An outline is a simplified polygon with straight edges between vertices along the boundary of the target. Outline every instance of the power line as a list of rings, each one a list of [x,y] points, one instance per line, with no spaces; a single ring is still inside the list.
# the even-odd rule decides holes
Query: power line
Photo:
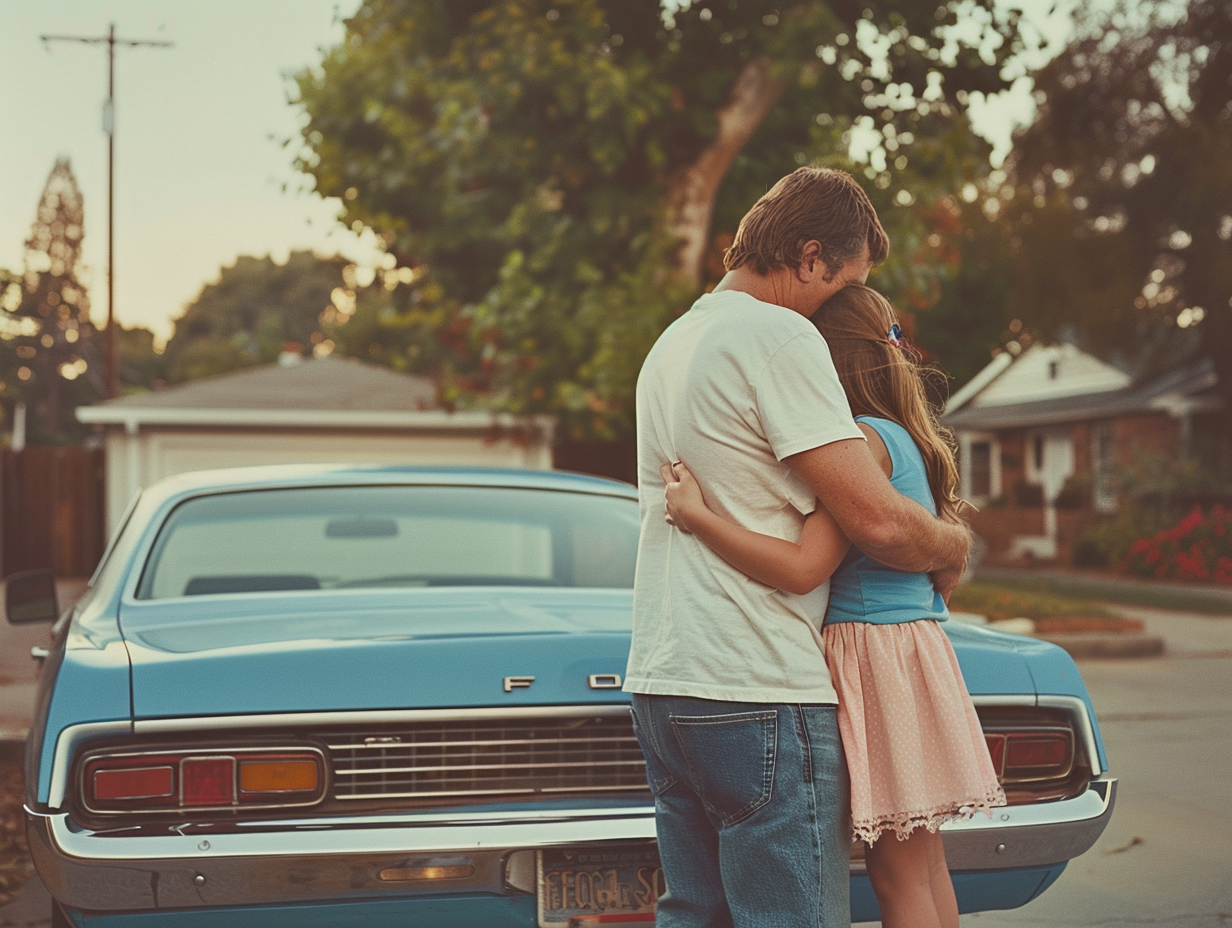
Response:
[[[107,398],[115,398],[118,392],[117,357],[115,333],[114,296],[114,154],[115,144],[114,93],[115,55],[116,47],[171,47],[173,43],[164,41],[117,39],[115,24],[111,22],[107,36],[91,37],[60,35],[41,35],[41,39],[45,44],[55,41],[75,42],[93,45],[106,45],[108,53],[108,94],[104,105],[103,126],[108,138],[108,256],[107,289],[108,304],[106,332],[107,376]]]

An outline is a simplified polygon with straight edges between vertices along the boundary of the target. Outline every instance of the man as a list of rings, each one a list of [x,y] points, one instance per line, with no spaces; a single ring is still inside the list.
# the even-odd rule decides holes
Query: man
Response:
[[[820,499],[856,546],[899,570],[932,572],[938,589],[948,595],[964,568],[970,535],[962,528],[942,523],[891,488],[854,423],[825,343],[808,317],[847,284],[862,283],[889,250],[886,236],[863,190],[844,172],[803,167],[776,184],[745,216],[725,259],[728,275],[661,335],[645,361],[636,387],[641,531],[634,604],[634,631],[625,689],[633,693],[634,722],[645,754],[668,893],[659,901],[658,928],[812,928],[848,925],[849,789],[835,715],[837,700],[816,640],[828,597],[828,584],[803,597],[771,589],[738,572],[697,540],[666,525],[661,467],[683,459],[706,489],[710,507],[754,531],[798,541],[803,520]]]

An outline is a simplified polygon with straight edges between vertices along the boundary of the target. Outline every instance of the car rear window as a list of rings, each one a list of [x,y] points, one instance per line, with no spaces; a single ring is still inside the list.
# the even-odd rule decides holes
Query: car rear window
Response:
[[[496,487],[382,486],[260,490],[199,497],[180,504],[162,526],[137,588],[140,599],[295,590],[496,585],[619,588],[632,587],[638,536],[638,508],[635,500],[593,494]]]

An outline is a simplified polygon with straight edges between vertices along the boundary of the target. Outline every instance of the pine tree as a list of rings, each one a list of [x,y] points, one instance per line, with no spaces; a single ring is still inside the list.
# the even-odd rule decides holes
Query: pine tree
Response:
[[[0,282],[0,303],[4,309],[0,331],[4,349],[0,353],[0,392],[9,422],[16,403],[26,404],[29,441],[35,443],[64,443],[83,434],[73,415],[76,406],[97,401],[104,393],[103,370],[99,333],[90,320],[88,292],[82,282],[80,260],[84,234],[83,199],[67,158],[56,162],[43,191],[26,249],[24,275]]]

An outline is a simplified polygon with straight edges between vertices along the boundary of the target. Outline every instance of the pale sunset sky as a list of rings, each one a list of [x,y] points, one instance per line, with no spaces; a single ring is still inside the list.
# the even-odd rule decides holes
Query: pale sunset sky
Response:
[[[107,90],[106,46],[40,41],[40,34],[104,36],[113,21],[120,39],[173,41],[172,48],[118,48],[116,61],[115,282],[116,315],[122,324],[148,326],[165,339],[184,307],[238,255],[270,255],[279,260],[296,248],[343,254],[362,263],[374,259],[373,238],[359,239],[336,221],[339,204],[308,191],[308,179],[293,169],[291,151],[278,141],[296,134],[301,114],[289,104],[290,74],[319,62],[322,51],[343,37],[343,21],[360,5],[357,0],[15,0],[0,0],[0,267],[22,271],[24,247],[45,181],[58,157],[69,157],[85,202],[84,264],[96,322],[106,318],[107,144],[102,128],[102,106]],[[1004,150],[1012,123],[1030,114],[1029,95],[1021,85],[1011,100],[983,106],[976,124]],[[1051,0],[1024,0],[1029,7],[1047,10]],[[1055,32],[1064,20],[1054,15],[1046,26]]]

